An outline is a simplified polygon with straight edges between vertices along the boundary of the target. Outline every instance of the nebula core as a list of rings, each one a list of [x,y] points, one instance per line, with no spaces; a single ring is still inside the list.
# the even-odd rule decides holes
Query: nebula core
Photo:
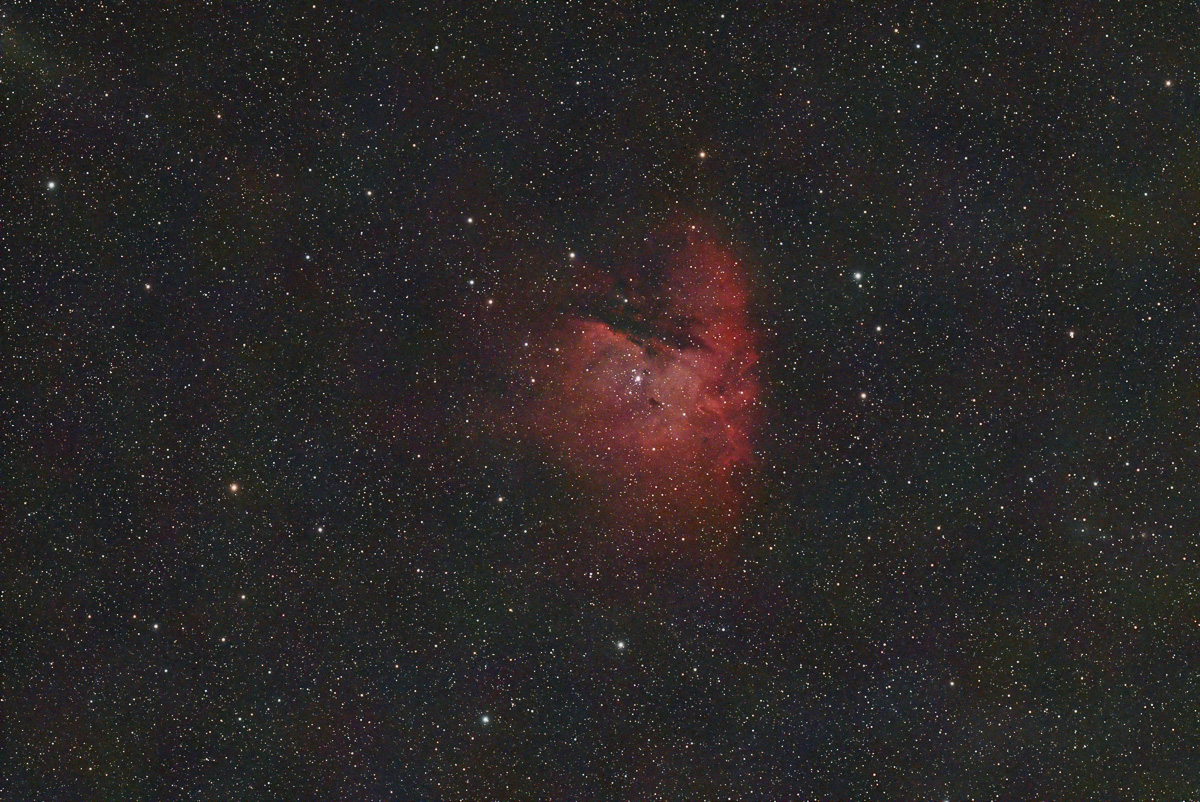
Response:
[[[528,434],[565,462],[589,487],[599,513],[629,531],[686,540],[695,535],[719,541],[730,533],[747,505],[761,392],[756,370],[759,340],[749,312],[750,296],[746,274],[733,253],[694,225],[676,225],[664,234],[648,239],[643,252],[624,265],[608,269],[582,268],[559,325],[548,335],[549,357],[532,380],[540,388],[527,413]]]

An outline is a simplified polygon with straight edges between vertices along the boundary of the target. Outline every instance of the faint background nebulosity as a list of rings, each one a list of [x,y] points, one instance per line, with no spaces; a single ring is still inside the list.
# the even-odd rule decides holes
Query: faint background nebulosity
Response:
[[[1194,4],[446,2],[436,3],[39,2],[0,8],[0,717],[0,800],[457,799],[1181,799],[1200,795],[1200,602],[1198,591],[1200,392],[1200,14]]]

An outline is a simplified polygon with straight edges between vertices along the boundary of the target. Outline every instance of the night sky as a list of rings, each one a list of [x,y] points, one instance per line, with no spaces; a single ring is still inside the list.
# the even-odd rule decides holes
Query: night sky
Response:
[[[1200,15],[1195,3],[491,2],[36,2],[0,10],[0,800],[1188,799],[1200,795]]]

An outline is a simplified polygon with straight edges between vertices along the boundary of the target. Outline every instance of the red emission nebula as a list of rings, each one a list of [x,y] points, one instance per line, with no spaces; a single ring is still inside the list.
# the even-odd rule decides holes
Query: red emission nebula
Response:
[[[624,267],[603,271],[581,267],[564,312],[546,338],[530,384],[538,388],[524,412],[523,431],[575,474],[605,525],[640,535],[658,535],[675,542],[698,536],[716,546],[733,531],[750,498],[749,479],[761,391],[756,374],[758,342],[749,311],[749,292],[745,272],[732,253],[691,224],[647,241],[644,252]]]

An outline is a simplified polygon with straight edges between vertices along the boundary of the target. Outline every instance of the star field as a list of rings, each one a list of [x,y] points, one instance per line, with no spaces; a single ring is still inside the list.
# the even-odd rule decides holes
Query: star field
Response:
[[[0,717],[0,800],[948,799],[1186,799],[1200,796],[1200,272],[1200,36],[1194,4],[445,2],[435,3],[39,2],[0,8]]]

